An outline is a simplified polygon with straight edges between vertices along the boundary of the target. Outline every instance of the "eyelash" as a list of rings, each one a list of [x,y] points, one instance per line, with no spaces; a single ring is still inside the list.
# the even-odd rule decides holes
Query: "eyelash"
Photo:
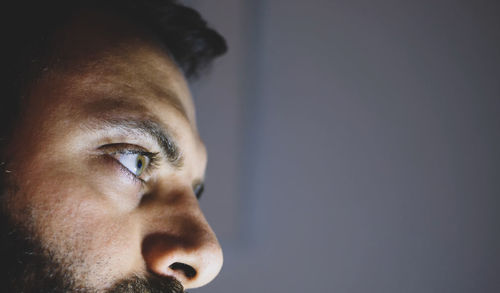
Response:
[[[145,180],[140,177],[144,175],[147,177],[151,175],[153,171],[159,167],[161,159],[160,153],[156,152],[148,152],[143,148],[139,146],[130,144],[122,143],[117,143],[115,144],[110,144],[102,146],[99,149],[103,151],[127,174],[136,182],[141,184],[142,187],[145,187],[147,183]],[[137,154],[145,156],[149,158],[149,163],[143,173],[139,176],[134,174],[113,156],[117,154]],[[199,183],[193,186],[193,191],[195,195],[198,200],[200,199],[203,193],[204,189],[204,183]]]
[[[193,191],[197,199],[200,200],[201,197],[204,191],[204,184],[202,183],[198,183],[193,186]]]
[[[141,147],[134,145],[122,143],[113,144],[105,145],[98,149],[102,150],[118,164],[120,168],[133,178],[136,182],[140,182],[144,186],[146,182],[142,177],[146,177],[150,175],[159,165],[161,158],[160,154],[146,151]],[[114,157],[114,156],[118,154],[136,154],[144,156],[149,159],[149,163],[143,173],[139,176],[134,174]]]

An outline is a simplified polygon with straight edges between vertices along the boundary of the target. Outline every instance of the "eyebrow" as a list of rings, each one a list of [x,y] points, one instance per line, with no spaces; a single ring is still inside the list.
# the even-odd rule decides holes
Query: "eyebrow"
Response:
[[[98,118],[93,120],[92,126],[93,125],[98,123],[101,129],[103,124],[106,129],[108,127],[121,130],[128,132],[137,133],[148,136],[154,140],[159,146],[167,159],[174,167],[181,168],[183,165],[184,158],[172,136],[159,123],[152,119],[141,120],[126,118]]]

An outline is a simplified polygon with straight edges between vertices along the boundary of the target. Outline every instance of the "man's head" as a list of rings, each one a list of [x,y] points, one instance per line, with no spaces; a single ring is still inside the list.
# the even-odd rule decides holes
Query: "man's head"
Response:
[[[11,48],[19,47],[18,56],[9,61],[14,75],[4,82],[8,88],[2,100],[3,125],[1,154],[2,168],[2,252],[4,275],[4,284],[16,292],[57,292],[78,291],[155,292],[165,287],[179,287],[177,280],[186,288],[200,287],[213,279],[222,266],[222,252],[215,236],[199,209],[197,198],[202,188],[207,155],[196,129],[194,107],[185,77],[195,76],[200,68],[225,51],[224,41],[218,34],[208,28],[195,12],[168,1],[137,1],[77,1],[79,6],[69,6],[68,2],[44,1],[40,11],[27,13],[31,18],[23,21],[31,22],[47,20],[43,28],[33,27],[35,39],[26,40],[13,33]]]

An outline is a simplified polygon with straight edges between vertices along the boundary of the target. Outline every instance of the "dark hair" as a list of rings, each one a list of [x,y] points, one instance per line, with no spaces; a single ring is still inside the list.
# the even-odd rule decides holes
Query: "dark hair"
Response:
[[[217,57],[225,53],[227,49],[225,41],[217,32],[207,26],[207,24],[196,11],[180,4],[173,0],[24,0],[12,0],[2,5],[2,15],[0,19],[1,76],[2,92],[0,98],[0,154],[2,153],[17,119],[22,105],[21,98],[34,80],[42,71],[44,59],[50,53],[49,42],[50,38],[54,32],[70,21],[73,16],[83,11],[98,10],[120,15],[125,17],[133,23],[145,28],[153,33],[160,41],[188,79],[193,79]]]

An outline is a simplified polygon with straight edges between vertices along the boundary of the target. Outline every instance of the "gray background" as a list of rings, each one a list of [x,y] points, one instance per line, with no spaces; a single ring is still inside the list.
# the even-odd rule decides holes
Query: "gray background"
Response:
[[[211,24],[226,36],[231,50],[228,55],[217,61],[210,75],[192,86],[197,100],[199,129],[209,148],[207,191],[202,200],[202,206],[225,251],[225,265],[219,277],[207,287],[192,292],[450,292],[500,292],[500,4],[496,1],[372,1],[368,0],[322,1],[193,0],[185,2],[198,8]]]

